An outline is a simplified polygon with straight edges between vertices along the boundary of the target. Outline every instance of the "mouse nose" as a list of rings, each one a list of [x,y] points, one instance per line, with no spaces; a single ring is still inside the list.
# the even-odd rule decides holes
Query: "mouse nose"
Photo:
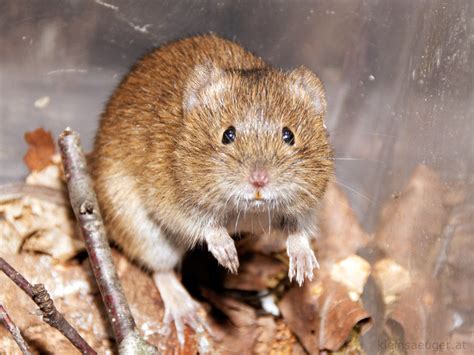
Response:
[[[251,173],[249,177],[249,180],[252,185],[256,188],[261,188],[268,184],[269,180],[269,176],[267,171],[263,169],[256,169],[251,172]]]

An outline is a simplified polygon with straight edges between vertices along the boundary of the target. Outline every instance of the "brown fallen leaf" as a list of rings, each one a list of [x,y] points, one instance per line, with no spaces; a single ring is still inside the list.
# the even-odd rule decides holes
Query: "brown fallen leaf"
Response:
[[[474,353],[474,336],[473,338],[474,330],[474,326],[471,321],[471,325],[466,327],[463,331],[457,331],[449,335],[446,340],[445,344],[449,342],[450,344],[454,344],[454,347],[446,351],[445,354],[452,355]]]
[[[330,183],[326,191],[324,198],[320,215],[320,236],[316,243],[318,252],[317,255],[321,264],[326,263],[330,264],[337,261],[348,257],[351,255],[356,254],[357,250],[367,245],[370,239],[369,235],[363,230],[358,221],[356,216],[349,203],[344,193],[337,187],[335,183]]]
[[[368,322],[368,315],[358,301],[370,271],[370,265],[354,253],[368,243],[369,237],[361,228],[345,196],[334,184],[328,189],[322,211],[321,226],[321,235],[317,242],[318,249],[322,255],[322,270],[316,271],[319,277],[331,270],[331,278],[324,275],[324,282],[311,282],[313,293],[322,292],[320,297],[306,297],[305,291],[309,286],[291,288],[283,297],[278,305],[283,313],[283,320],[296,335],[306,350],[311,353],[324,349],[336,350],[342,346],[356,324],[360,322]],[[241,263],[238,275],[226,275],[223,282],[224,287],[238,290],[259,291],[273,287],[286,275],[287,269],[285,244],[280,242],[286,238],[281,238],[273,232],[272,239],[268,236],[248,237],[240,240],[238,249]],[[274,322],[268,321],[268,328],[261,336],[269,339],[274,336]],[[268,353],[268,349],[257,343],[258,353]],[[340,324],[333,330],[329,324],[337,324],[341,320]],[[320,322],[323,322],[323,327],[319,328]],[[318,313],[322,311],[322,319]]]
[[[375,242],[379,248],[385,251],[386,255],[405,268],[410,272],[428,273],[433,269],[437,243],[447,218],[447,210],[443,203],[444,199],[445,188],[438,176],[435,172],[426,166],[420,165],[415,170],[407,185],[399,196],[391,200],[383,207],[374,238]]]
[[[41,170],[47,166],[51,164],[51,160],[56,150],[53,137],[49,131],[45,131],[43,128],[39,128],[33,131],[25,133],[24,137],[26,142],[29,146],[27,153],[24,157],[24,161],[28,168],[33,171],[36,170]]]
[[[210,290],[206,290],[202,293],[215,309],[214,313],[218,313],[217,320],[214,320],[213,327],[217,333],[220,340],[216,345],[216,351],[220,354],[236,354],[240,353],[245,354],[251,353],[255,346],[259,335],[257,331],[258,327],[256,310],[251,307],[230,297],[224,296]]]
[[[379,249],[383,249],[386,257],[377,261],[373,268],[376,282],[383,294],[386,307],[385,332],[394,344],[402,344],[407,354],[432,354],[434,348],[427,348],[422,345],[441,346],[444,338],[449,340],[458,330],[461,337],[464,331],[462,324],[472,324],[466,317],[472,307],[472,285],[474,281],[472,254],[474,229],[473,216],[474,209],[466,201],[467,185],[461,183],[447,184],[442,181],[436,172],[425,166],[418,166],[401,194],[393,199],[384,206],[374,239]]]
[[[450,217],[451,226],[453,230],[450,242],[446,249],[445,263],[443,272],[441,274],[441,282],[448,292],[450,300],[447,302],[459,310],[468,310],[474,308],[474,303],[472,298],[474,281],[474,211],[474,204],[470,205],[462,205],[453,212]]]
[[[429,324],[430,320],[429,316],[432,299],[431,291],[424,282],[419,285],[415,285],[410,289],[401,294],[398,300],[387,314],[386,331],[392,339],[398,339],[404,344],[415,344],[427,341],[429,337]],[[407,354],[420,354],[431,353],[419,348],[411,349],[407,348]]]
[[[370,326],[370,320],[369,316],[360,303],[352,301],[346,288],[320,272],[316,280],[305,284],[301,287],[293,287],[285,294],[279,304],[282,315],[285,321],[298,338],[306,351],[312,354],[316,354],[323,350],[337,351],[344,345],[352,331],[357,325],[361,325],[364,333]]]
[[[273,257],[256,253],[247,253],[240,257],[240,262],[239,273],[226,275],[223,284],[224,288],[249,291],[261,291],[275,287],[282,279],[286,277],[287,271],[287,265]]]
[[[258,335],[257,341],[253,353],[258,354],[270,354],[274,355],[279,354],[285,354],[302,355],[306,353],[286,324],[282,319],[276,319],[270,316],[258,317],[258,327],[257,331]]]

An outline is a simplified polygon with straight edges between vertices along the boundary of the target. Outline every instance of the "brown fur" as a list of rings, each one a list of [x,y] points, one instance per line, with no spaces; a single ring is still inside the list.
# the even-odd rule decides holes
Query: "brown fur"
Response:
[[[115,189],[139,198],[152,218],[177,245],[185,244],[190,246],[203,238],[186,227],[189,221],[224,223],[228,216],[252,207],[232,197],[236,190],[248,183],[249,170],[256,166],[264,166],[270,173],[271,184],[278,187],[280,195],[270,206],[274,215],[282,216],[296,224],[315,210],[333,171],[332,153],[323,121],[325,101],[322,85],[315,75],[303,68],[290,72],[282,72],[271,67],[236,44],[213,35],[187,38],[167,45],[151,53],[138,62],[111,97],[103,114],[95,143],[92,169],[99,200],[107,227],[112,237],[128,254],[140,260],[136,240],[144,236],[136,235],[130,219],[123,220],[121,208],[116,208],[109,184],[122,184]],[[221,143],[223,131],[231,125],[237,128],[237,140],[228,146]],[[281,140],[281,127],[288,127],[294,132],[296,144],[290,147]],[[115,178],[124,175],[133,181],[132,187]]]

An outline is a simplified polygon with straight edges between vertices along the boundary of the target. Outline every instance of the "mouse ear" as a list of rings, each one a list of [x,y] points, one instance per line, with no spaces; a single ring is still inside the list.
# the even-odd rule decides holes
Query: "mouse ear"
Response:
[[[203,99],[208,99],[213,96],[217,95],[224,90],[225,86],[223,82],[219,80],[225,72],[210,62],[205,62],[207,63],[197,65],[192,71],[188,80],[185,86],[183,100],[183,108],[185,112],[188,112],[198,105],[203,103]]]
[[[309,98],[313,103],[316,110],[319,114],[326,114],[327,104],[325,92],[323,85],[320,79],[311,71],[302,66],[288,73],[288,77],[290,85],[290,89],[296,96],[305,97]]]

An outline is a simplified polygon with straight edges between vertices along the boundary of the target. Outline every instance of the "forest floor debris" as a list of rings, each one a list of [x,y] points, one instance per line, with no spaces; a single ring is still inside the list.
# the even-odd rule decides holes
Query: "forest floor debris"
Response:
[[[216,339],[200,338],[187,329],[185,347],[180,349],[173,333],[168,339],[160,333],[164,306],[149,274],[129,261],[117,250],[112,251],[118,274],[139,330],[145,339],[167,353],[184,354],[213,352],[232,353],[286,354],[363,352],[361,344],[373,349],[378,345],[369,339],[392,342],[436,341],[455,341],[473,349],[472,339],[465,335],[474,330],[472,317],[466,310],[473,308],[468,285],[474,284],[470,254],[474,239],[472,188],[459,184],[449,188],[434,171],[424,166],[418,166],[402,193],[389,200],[383,210],[373,236],[363,230],[342,191],[334,183],[328,188],[321,212],[321,234],[315,246],[321,267],[314,280],[301,287],[288,283],[285,245],[270,238],[242,235],[237,243],[241,264],[238,275],[227,274],[204,250],[196,250],[187,257],[182,268],[183,282],[208,312],[217,334]],[[0,254],[32,282],[45,284],[58,308],[95,350],[105,354],[115,353],[116,349],[89,263],[70,208],[66,205],[47,201],[39,195],[23,194],[7,200],[0,199]],[[59,333],[42,322],[36,313],[34,304],[0,273],[0,300],[21,330],[33,353],[74,353],[75,349]],[[64,183],[59,162],[47,133],[41,130],[27,136],[31,147],[25,161],[32,171],[26,182],[30,184],[49,186],[63,193]],[[380,298],[379,321],[369,330],[373,316],[366,290],[370,283]],[[9,333],[0,326],[0,353],[16,354],[20,351]],[[379,256],[373,260],[364,259],[364,250],[376,250]],[[432,329],[441,314],[447,319],[439,329]],[[378,349],[388,354],[390,349]]]

